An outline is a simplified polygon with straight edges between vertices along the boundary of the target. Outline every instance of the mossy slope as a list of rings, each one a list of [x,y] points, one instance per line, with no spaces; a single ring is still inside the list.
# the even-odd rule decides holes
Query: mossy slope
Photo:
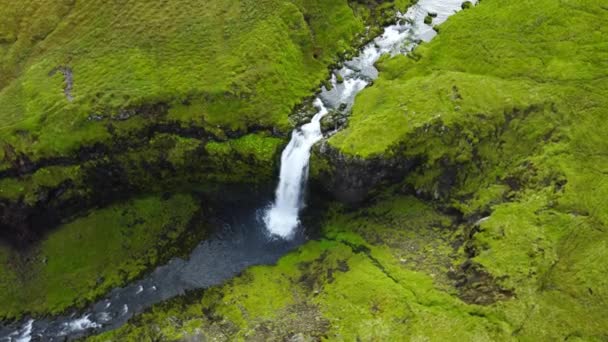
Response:
[[[220,0],[204,1],[181,0],[153,5],[145,1],[112,2],[92,1],[85,3],[67,1],[32,1],[5,4],[0,14],[0,68],[4,71],[0,83],[0,140],[34,160],[68,154],[85,145],[107,141],[112,138],[106,127],[109,121],[118,129],[133,130],[144,124],[146,120],[135,125],[121,122],[133,116],[145,116],[149,120],[176,120],[187,125],[192,122],[234,130],[255,126],[289,128],[288,115],[294,106],[310,93],[326,77],[328,65],[336,61],[338,54],[350,49],[357,34],[363,34],[365,16],[369,17],[369,10],[357,17],[346,1],[316,1],[278,0],[233,2]],[[172,110],[161,115],[146,107],[160,103],[169,105]],[[7,158],[6,152],[0,151],[0,159]],[[73,99],[66,97],[68,87]]]
[[[330,139],[329,143],[345,154],[364,159],[373,157],[421,160],[417,168],[402,178],[402,186],[461,212],[471,224],[466,249],[472,261],[494,277],[499,285],[513,292],[517,299],[497,304],[500,314],[514,326],[513,337],[527,340],[575,338],[605,340],[605,317],[608,282],[597,277],[607,270],[601,259],[605,257],[608,240],[607,210],[606,141],[601,137],[608,128],[605,122],[608,105],[607,59],[608,47],[604,38],[607,34],[608,12],[599,1],[538,1],[531,3],[489,0],[456,16],[441,27],[441,33],[432,43],[421,46],[412,56],[383,60],[380,80],[359,96],[348,128]]]
[[[26,252],[19,252],[8,246],[0,246],[0,319],[16,318],[24,314],[44,315],[57,314],[70,307],[83,305],[112,289],[133,279],[162,259],[166,259],[179,251],[177,244],[194,231],[187,232],[190,223],[199,209],[197,201],[189,195],[175,195],[167,199],[151,196],[97,210],[60,227],[39,243]]]
[[[534,286],[519,286],[514,294],[500,295],[498,282],[505,286],[504,277],[492,278],[478,272],[463,285],[459,283],[466,268],[461,265],[469,258],[466,241],[470,226],[458,223],[457,217],[446,216],[424,203],[412,197],[387,193],[365,209],[350,211],[335,206],[327,218],[322,240],[309,242],[298,250],[282,258],[277,265],[253,267],[225,285],[194,293],[154,307],[121,328],[89,339],[93,341],[167,341],[195,339],[227,341],[238,340],[283,340],[293,338],[308,340],[468,340],[481,341],[550,340],[576,336],[584,340],[605,340],[604,304],[587,302],[571,296],[579,286],[572,277],[572,272],[584,277],[590,273],[589,281],[599,281],[600,268],[590,272],[573,266],[598,252],[598,248],[589,249],[579,261],[563,257],[564,266],[557,266],[544,281],[550,287],[539,290]],[[480,301],[482,305],[471,303],[471,299]]]
[[[453,219],[440,214],[426,205],[410,197],[389,198],[365,210],[354,213],[347,213],[335,207],[324,230],[325,239],[308,243],[297,251],[281,259],[277,265],[254,267],[227,284],[155,307],[123,328],[89,339],[93,341],[132,341],[175,340],[191,337],[215,340],[282,340],[299,336],[307,340],[370,340],[430,338],[436,340],[452,338],[490,340],[506,335],[508,328],[484,308],[466,304],[448,293],[445,273],[459,252],[447,244],[454,231],[449,227]],[[421,250],[426,251],[427,259],[421,258]],[[402,204],[412,210],[402,210]],[[358,232],[365,234],[367,240],[361,237]]]
[[[107,2],[44,1],[5,3],[0,11],[0,200],[1,235],[21,243],[41,239],[26,256],[3,247],[1,257],[3,295],[1,317],[14,317],[24,313],[53,314],[70,306],[82,304],[139,273],[159,260],[154,254],[143,253],[154,246],[165,248],[182,233],[193,203],[186,201],[135,200],[96,211],[65,225],[66,218],[140,194],[216,189],[226,185],[268,183],[275,169],[276,156],[291,125],[287,118],[294,106],[312,93],[327,75],[327,67],[372,35],[394,14],[394,3],[331,1],[270,0],[266,1],[178,1],[153,4],[145,1]],[[135,213],[134,223],[127,223],[118,208],[131,208]],[[75,242],[96,245],[78,255]],[[165,217],[164,205],[180,207],[172,217]],[[47,237],[39,233],[64,222]],[[115,250],[115,255],[103,255],[102,250]],[[145,226],[149,220],[155,221],[153,228]],[[61,247],[69,249],[59,258]],[[60,285],[71,289],[62,293]]]
[[[5,236],[26,240],[39,225],[37,221],[54,221],[95,205],[105,205],[120,194],[170,190],[175,186],[216,186],[220,183],[260,183],[268,180],[274,169],[276,148],[291,126],[288,118],[294,107],[313,93],[328,73],[327,68],[375,33],[384,22],[393,18],[395,4],[391,1],[375,2],[275,0],[259,1],[198,1],[186,0],[154,4],[137,0],[113,3],[102,1],[79,2],[67,1],[29,1],[5,4],[0,12],[0,140],[0,228]],[[254,139],[264,148],[239,151],[243,141],[250,145]],[[232,153],[217,145],[234,146]]]
[[[221,142],[211,141],[196,137],[183,137],[169,133],[157,133],[145,138],[134,137],[132,141],[141,141],[141,145],[126,145],[121,150],[95,152],[99,158],[82,162],[73,166],[50,166],[38,169],[34,173],[15,178],[0,179],[0,223],[5,225],[0,231],[0,236],[16,243],[25,244],[38,239],[47,231],[67,218],[89,208],[109,205],[113,201],[137,194],[188,191],[194,188],[206,191],[216,191],[223,186],[255,186],[271,183],[277,156],[284,141],[265,133],[255,133]]]

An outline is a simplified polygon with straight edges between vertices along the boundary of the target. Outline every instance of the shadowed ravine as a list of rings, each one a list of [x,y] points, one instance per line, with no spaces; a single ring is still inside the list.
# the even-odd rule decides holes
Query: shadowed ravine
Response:
[[[119,327],[134,315],[155,304],[182,294],[189,290],[205,288],[219,284],[237,275],[246,268],[253,265],[274,263],[280,257],[305,241],[303,234],[297,234],[290,240],[286,240],[269,238],[261,216],[262,211],[239,202],[240,209],[227,208],[213,224],[215,231],[209,239],[200,243],[192,252],[188,260],[174,258],[167,264],[159,267],[146,277],[125,287],[115,289],[103,299],[82,312],[57,317],[53,319],[29,320],[16,331],[11,327],[2,328],[3,341],[27,341],[31,338],[42,337],[51,341],[55,337],[60,340],[65,337],[72,338],[82,337],[93,332],[107,331]]]
[[[298,216],[305,204],[304,197],[311,146],[323,138],[319,122],[325,114],[334,110],[350,110],[356,95],[379,75],[373,64],[385,53],[396,54],[409,52],[420,41],[427,41],[437,35],[431,26],[424,23],[424,18],[429,12],[438,14],[432,24],[437,26],[461,8],[461,0],[421,0],[418,4],[410,8],[407,13],[401,16],[398,24],[387,27],[382,35],[363,48],[359,56],[345,62],[343,67],[332,74],[332,89],[322,88],[315,102],[318,112],[310,123],[294,131],[291,141],[283,153],[279,184],[277,188],[275,201],[271,206],[266,199],[247,207],[232,208],[218,218],[211,238],[200,243],[186,260],[175,258],[165,265],[159,267],[146,277],[125,287],[115,289],[104,298],[84,311],[54,318],[35,320],[29,319],[0,328],[0,341],[60,340],[77,338],[119,327],[136,314],[155,304],[182,294],[189,290],[205,288],[220,284],[252,265],[274,263],[283,255],[306,241]],[[337,80],[336,74],[341,75],[341,80]]]

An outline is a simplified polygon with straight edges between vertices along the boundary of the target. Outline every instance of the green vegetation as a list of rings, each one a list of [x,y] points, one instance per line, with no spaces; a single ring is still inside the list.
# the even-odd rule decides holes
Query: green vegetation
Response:
[[[274,132],[290,129],[288,117],[294,106],[310,95],[327,76],[328,67],[352,52],[393,16],[395,4],[370,2],[277,0],[232,2],[220,0],[202,1],[183,0],[153,5],[139,0],[116,3],[93,1],[82,3],[70,0],[34,0],[2,4],[0,19],[0,171],[13,170],[0,178],[1,225],[20,227],[25,216],[35,208],[47,208],[62,217],[119,198],[171,191],[216,189],[227,184],[268,182],[275,169],[276,157],[284,139]],[[165,205],[178,207],[173,217],[164,211],[164,200],[137,200],[94,211],[56,229],[24,255],[4,246],[0,252],[1,276],[0,317],[15,317],[24,313],[53,314],[68,307],[85,303],[108,289],[134,277],[160,259],[150,247],[161,247],[170,254],[175,250],[169,247],[181,234],[194,208],[186,199],[172,200]],[[133,223],[121,213],[123,206],[134,212]],[[76,242],[96,245],[87,250],[76,249]],[[102,251],[119,247],[111,256]],[[62,285],[70,290],[61,292]]]
[[[450,267],[451,254],[457,252],[446,244],[452,232],[449,227],[451,219],[438,213],[426,205],[410,197],[391,198],[365,210],[353,213],[344,213],[342,209],[336,208],[326,224],[324,240],[311,242],[280,260],[276,266],[253,267],[226,285],[177,299],[154,308],[120,329],[89,339],[93,341],[134,341],[175,340],[192,336],[212,340],[281,340],[300,335],[305,338],[333,340],[384,340],[398,336],[405,339],[428,338],[435,340],[453,338],[491,340],[505,335],[509,331],[484,308],[465,304],[441,289],[445,283],[443,268]],[[422,251],[428,253],[429,259],[422,258]],[[359,237],[358,232],[364,233],[366,238]]]
[[[0,188],[0,226],[21,227],[38,208],[54,208],[62,219],[75,211],[97,206],[101,197],[105,203],[116,198],[154,192],[173,191],[175,187],[217,187],[219,183],[258,183],[268,181],[276,165],[276,148],[291,126],[289,115],[295,106],[311,95],[328,75],[328,67],[353,52],[388,21],[393,20],[396,4],[391,1],[383,2],[274,0],[233,2],[221,0],[204,1],[182,0],[153,5],[141,0],[113,3],[98,0],[82,3],[70,0],[29,0],[24,2],[4,4],[0,12]],[[262,144],[259,149],[239,145],[254,142]],[[81,204],[78,208],[63,209],[68,202]]]
[[[318,1],[280,0],[231,2],[220,0],[204,1],[182,0],[153,5],[145,1],[111,3],[96,1],[84,3],[68,0],[31,1],[4,4],[0,16],[0,122],[0,141],[32,159],[70,154],[79,147],[97,142],[111,143],[112,136],[106,127],[111,122],[117,132],[138,130],[151,121],[163,121],[165,114],[148,106],[160,103],[168,104],[173,112],[166,119],[176,119],[186,125],[192,122],[204,122],[207,126],[242,130],[252,125],[288,128],[288,113],[327,76],[327,66],[336,61],[337,55],[351,49],[353,40],[364,31],[364,19],[373,20],[368,6],[353,4],[357,17],[346,1]],[[63,93],[68,86],[67,68],[73,74],[72,101]],[[0,159],[9,158],[1,148]]]
[[[15,200],[23,199],[26,204],[33,205],[38,201],[38,194],[47,189],[53,189],[58,187],[67,180],[78,183],[82,180],[81,166],[72,166],[70,167],[53,167],[43,168],[30,175],[20,178],[6,178],[0,180],[0,197]]]
[[[149,197],[134,200],[102,209],[96,210],[53,231],[42,241],[26,252],[19,252],[8,246],[0,245],[0,319],[15,318],[25,314],[56,314],[70,307],[83,305],[114,288],[136,278],[151,266],[179,252],[178,242],[183,241],[186,234],[194,234],[186,231],[198,208],[195,199],[188,195],[176,195],[168,199]]]
[[[385,189],[355,212],[334,205],[324,220],[321,240],[310,242],[272,266],[254,267],[226,285],[157,306],[123,328],[91,339],[95,341],[173,340],[192,337],[225,340],[282,340],[290,338],[336,340],[437,340],[524,341],[557,340],[603,341],[607,339],[608,266],[608,218],[605,201],[608,195],[606,141],[608,102],[608,43],[608,12],[599,1],[562,1],[544,0],[528,3],[499,0],[485,0],[478,6],[455,16],[442,26],[439,38],[416,49],[419,58],[397,57],[380,61],[381,78],[358,97],[348,128],[332,137],[329,143],[351,158],[393,158],[399,160],[420,160],[416,168],[391,189]],[[400,193],[410,189],[431,201],[426,203]],[[327,160],[317,160],[324,169],[333,167]],[[455,217],[440,213],[447,208]]]
[[[210,155],[210,159],[214,165],[220,165],[218,171],[205,173],[204,176],[211,183],[231,184],[242,183],[261,183],[265,181],[269,182],[274,173],[276,161],[275,159],[284,143],[282,139],[272,137],[262,134],[251,134],[244,137],[221,143],[208,143],[205,148]]]
[[[379,79],[359,96],[348,128],[332,138],[329,142],[347,153],[364,157],[384,153],[401,142],[408,141],[407,135],[423,130],[424,126],[441,121],[448,125],[455,120],[466,120],[475,115],[484,115],[483,121],[492,124],[514,110],[522,110],[532,105],[555,104],[556,108],[572,99],[579,103],[590,101],[602,90],[602,77],[606,74],[605,47],[603,43],[605,12],[597,1],[588,4],[574,1],[566,5],[551,1],[540,2],[524,11],[521,4],[503,5],[499,12],[494,11],[500,1],[492,0],[471,11],[461,13],[441,26],[442,34],[428,44],[424,44],[416,50],[419,60],[401,56],[391,59],[383,59],[379,66],[382,72]],[[561,113],[573,110],[576,106],[556,109]],[[566,32],[560,28],[566,26],[571,28]],[[545,10],[552,15],[541,15]],[[581,40],[566,39],[572,36]],[[516,25],[513,18],[519,18]]]
[[[76,166],[53,166],[42,168],[31,174],[16,178],[8,178],[0,179],[0,197],[32,208],[41,207],[62,207],[64,203],[80,203],[79,209],[96,206],[100,196],[106,200],[115,197],[124,197],[125,193],[147,193],[168,191],[189,191],[194,187],[211,190],[220,186],[242,184],[256,185],[270,182],[274,174],[276,162],[275,158],[284,142],[280,139],[265,133],[255,133],[222,142],[212,142],[205,143],[204,139],[182,137],[165,133],[158,133],[147,139],[142,145],[128,146],[106,157],[81,163]]]
[[[598,277],[608,271],[600,260],[606,257],[608,223],[604,198],[608,195],[606,171],[608,164],[605,141],[608,83],[607,45],[603,37],[607,35],[608,14],[599,1],[538,1],[530,6],[515,2],[487,0],[473,10],[461,13],[441,26],[441,36],[417,49],[417,58],[398,57],[381,61],[381,78],[358,97],[349,127],[331,138],[329,143],[348,155],[366,158],[377,156],[410,160],[421,158],[419,166],[403,180],[403,185],[461,212],[467,220],[484,219],[464,230],[472,233],[466,244],[471,262],[495,278],[498,286],[514,293],[517,298],[495,304],[497,315],[514,326],[513,337],[526,340],[563,339],[568,336],[589,340],[604,340],[605,336],[608,283]]]
[[[461,4],[461,7],[463,10],[468,9],[472,7],[473,7],[473,5],[471,1],[466,1]]]
[[[109,165],[118,165],[125,173],[126,182],[133,188],[141,192],[152,191],[162,192],[166,189],[187,189],[197,185],[203,187],[212,185],[241,184],[258,184],[270,181],[274,171],[275,157],[283,143],[282,139],[273,137],[266,133],[255,133],[221,142],[212,141],[205,143],[199,139],[193,138],[185,138],[169,134],[161,133],[153,136],[143,147],[128,149],[121,154],[117,154],[109,158]],[[96,162],[92,162],[89,166],[93,169],[97,166]]]
[[[605,200],[608,196],[608,97],[608,11],[600,0],[540,0],[533,2],[488,0],[459,14],[441,26],[441,34],[430,43],[419,46],[412,57],[383,58],[379,63],[380,79],[358,96],[347,128],[330,138],[329,144],[349,158],[372,162],[383,159],[417,163],[414,169],[389,187],[380,189],[357,210],[333,204],[323,219],[320,237],[284,257],[275,265],[253,267],[224,285],[192,293],[154,307],[117,330],[94,337],[90,341],[227,340],[430,340],[529,341],[562,340],[601,341],[608,339],[608,263],[608,212]],[[174,120],[202,125],[218,139],[207,140],[156,133],[145,143],[117,155],[120,165],[141,165],[129,169],[128,178],[143,189],[154,181],[139,172],[148,160],[166,160],[186,171],[194,165],[210,166],[184,182],[232,183],[255,175],[256,167],[268,174],[282,140],[261,132],[222,141],[233,130],[254,124],[288,127],[286,112],[327,74],[323,69],[335,53],[347,53],[349,40],[362,28],[363,19],[372,17],[367,6],[334,2],[261,2],[221,6],[214,1],[208,2],[210,21],[250,12],[249,21],[213,26],[221,40],[209,34],[207,47],[215,47],[213,57],[203,61],[184,56],[176,66],[160,55],[151,63],[144,47],[128,58],[143,69],[173,67],[159,73],[169,79],[167,89],[134,74],[124,78],[125,85],[143,90],[123,98],[129,88],[101,82],[99,100],[103,110],[160,101],[172,104],[166,115]],[[25,259],[0,248],[0,301],[7,318],[23,312],[56,312],[102,293],[102,289],[136,276],[158,257],[153,248],[166,228],[175,241],[183,232],[166,222],[186,223],[196,209],[192,198],[177,195],[165,203],[155,197],[127,203],[128,211],[113,207],[97,211],[56,231]],[[11,69],[24,70],[7,77],[0,101],[22,101],[10,91],[26,92],[54,81],[55,96],[64,99],[61,80],[39,76],[35,59],[37,48],[21,45],[33,62],[13,57]],[[2,188],[11,198],[35,199],[23,194],[79,177],[82,170],[45,168],[31,175],[32,185],[3,179]],[[33,139],[28,135],[40,120],[24,133],[10,136],[18,150],[43,156],[53,130]],[[201,36],[185,13],[179,28],[160,25],[153,38],[170,41],[184,27],[192,28],[187,38]],[[71,65],[75,73],[74,102],[50,115],[57,115],[70,106],[93,106],[79,94],[88,84],[77,85],[79,73],[86,74],[76,56]],[[220,60],[239,74],[220,79],[210,65]],[[19,42],[8,28],[13,21],[4,21],[0,39],[7,47]],[[195,68],[211,68],[209,78],[180,82]],[[336,173],[329,157],[315,160],[313,169]],[[108,245],[77,250],[89,234]],[[147,119],[142,114],[115,125],[134,128]],[[42,92],[25,107],[35,110],[49,93]],[[109,53],[116,60],[102,61],[100,69],[125,60]],[[123,262],[118,271],[104,269],[102,265]],[[124,13],[153,15],[142,7]],[[90,279],[102,272],[102,287]],[[273,90],[289,86],[285,98]],[[60,37],[60,24],[47,38]],[[110,246],[123,246],[114,253],[106,253]],[[144,217],[154,229],[134,217]],[[200,46],[186,39],[186,47]],[[193,95],[187,99],[170,92]]]

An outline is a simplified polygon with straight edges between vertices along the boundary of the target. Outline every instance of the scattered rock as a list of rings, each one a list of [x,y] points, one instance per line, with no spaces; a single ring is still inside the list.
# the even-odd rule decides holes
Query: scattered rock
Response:
[[[344,79],[342,75],[338,72],[335,73],[336,77],[336,80],[338,84],[340,84],[344,82]]]
[[[462,3],[461,8],[464,10],[468,9],[472,7],[473,7],[473,5],[471,1],[466,1]]]
[[[71,102],[75,99],[72,94],[73,84],[73,72],[71,68],[67,66],[60,66],[53,69],[49,74],[50,77],[54,76],[59,71],[64,77],[64,93],[68,101]]]

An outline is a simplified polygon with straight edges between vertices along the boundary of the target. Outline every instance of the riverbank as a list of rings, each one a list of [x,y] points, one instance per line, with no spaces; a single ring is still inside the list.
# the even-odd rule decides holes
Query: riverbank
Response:
[[[205,233],[205,222],[201,217],[200,202],[189,194],[178,194],[165,198],[150,196],[129,201],[92,212],[57,229],[37,245],[21,252],[16,252],[9,246],[1,246],[0,259],[2,263],[0,270],[0,318],[5,319],[15,319],[25,314],[36,315],[57,315],[69,308],[82,307],[117,286],[133,280],[155,265],[183,252],[183,247],[194,244],[189,239],[199,240]]]

